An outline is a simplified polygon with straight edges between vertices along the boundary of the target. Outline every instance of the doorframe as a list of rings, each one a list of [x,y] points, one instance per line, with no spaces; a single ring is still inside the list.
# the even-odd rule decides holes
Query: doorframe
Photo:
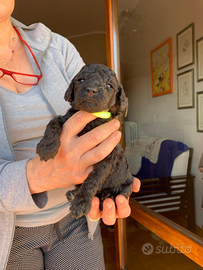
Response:
[[[121,81],[120,62],[119,40],[118,21],[117,0],[105,0],[105,12],[106,34],[106,40],[107,62],[107,66],[114,70],[117,76],[119,81]],[[127,263],[127,252],[126,229],[126,219],[119,218],[116,222],[115,227],[115,247],[116,265],[116,269],[126,269]],[[119,121],[121,122],[121,126],[120,130],[123,134],[123,117],[118,117]],[[124,138],[122,135],[121,144],[124,148]]]

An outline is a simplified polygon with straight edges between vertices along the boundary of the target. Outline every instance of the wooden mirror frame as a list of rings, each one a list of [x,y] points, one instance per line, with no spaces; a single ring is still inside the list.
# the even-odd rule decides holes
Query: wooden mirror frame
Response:
[[[202,258],[203,250],[203,239],[195,234],[180,226],[168,219],[162,215],[158,214],[152,210],[133,200],[130,200],[130,205],[132,210],[131,217],[138,221],[140,223],[163,239],[170,244],[176,247],[177,242],[184,241],[185,244],[192,246],[192,251],[188,254],[184,254],[196,263],[203,267],[203,262]],[[107,65],[115,71],[120,81],[120,63],[119,40],[118,23],[117,4],[117,0],[105,0],[105,10],[106,32],[107,61]],[[116,269],[127,269],[127,251],[126,228],[126,219],[118,219],[115,226],[115,242],[116,246],[115,250],[116,254]],[[122,141],[123,147],[124,145]]]

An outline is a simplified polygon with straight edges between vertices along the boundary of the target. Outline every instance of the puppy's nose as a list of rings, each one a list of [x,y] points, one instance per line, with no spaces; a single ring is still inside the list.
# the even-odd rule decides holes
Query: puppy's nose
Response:
[[[88,92],[88,96],[92,97],[93,96],[98,92],[98,90],[94,88],[89,87],[87,88],[86,89],[87,94]]]

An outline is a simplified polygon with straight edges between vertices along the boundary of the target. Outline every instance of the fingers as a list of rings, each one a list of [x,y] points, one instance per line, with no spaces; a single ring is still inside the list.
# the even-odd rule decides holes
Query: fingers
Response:
[[[96,147],[89,151],[85,153],[84,154],[81,158],[81,163],[82,163],[84,167],[89,167],[87,166],[93,165],[104,159],[107,155],[108,156],[119,142],[121,137],[121,135],[120,131],[116,131],[116,132],[109,136],[109,138],[105,140]]]
[[[84,111],[80,111],[76,113],[71,117],[67,120],[63,126],[64,132],[69,134],[70,137],[74,137],[75,136],[91,121],[97,118],[91,114]]]
[[[89,122],[96,118],[96,117],[91,114],[86,112],[80,111],[75,114],[65,122],[64,126],[63,131],[61,138],[65,143],[69,146],[67,150],[69,152],[73,150],[73,152],[77,141],[77,156],[82,158],[85,162],[84,167],[90,166],[100,161],[104,158],[113,150],[120,140],[122,134],[118,130],[120,126],[120,122],[118,120],[114,119],[104,124],[97,127],[83,135],[78,138],[77,135],[86,125]]]
[[[100,202],[98,197],[94,197],[92,201],[92,204],[91,209],[88,215],[88,217],[91,219],[89,220],[96,221],[100,218],[101,213],[100,212],[99,206]]]
[[[106,139],[114,132],[118,130],[120,126],[120,122],[118,120],[114,119],[114,120],[108,122],[95,128],[89,132],[85,134],[79,138],[79,143],[80,143],[83,150],[85,152],[91,149],[99,144]]]
[[[129,201],[123,196],[122,195],[118,195],[116,198],[117,213],[117,217],[121,218],[125,218],[129,216],[130,216],[131,212],[131,209],[129,205]]]
[[[109,198],[104,201],[103,206],[102,218],[104,223],[107,225],[111,225],[115,224],[116,220],[116,218],[125,218],[129,216],[130,216],[131,210],[130,205],[129,207],[129,202],[124,196],[120,195],[119,194],[116,198],[116,207],[113,200]]]
[[[103,204],[103,209],[102,216],[103,222],[107,225],[111,225],[115,224],[116,220],[116,212],[115,205],[114,201],[108,198],[108,199],[105,200]]]
[[[118,195],[116,198],[116,206],[115,203],[112,199],[108,198],[103,202],[103,208],[102,215],[101,214],[99,207],[100,202],[98,198],[96,197],[93,198],[92,206],[88,216],[92,221],[96,221],[102,216],[102,218],[103,222],[107,225],[111,225],[115,224],[117,218],[127,218],[131,213],[131,209],[129,204],[129,200],[127,199],[122,195]]]
[[[139,191],[141,186],[141,182],[138,178],[134,178],[133,183],[133,192],[138,192]]]

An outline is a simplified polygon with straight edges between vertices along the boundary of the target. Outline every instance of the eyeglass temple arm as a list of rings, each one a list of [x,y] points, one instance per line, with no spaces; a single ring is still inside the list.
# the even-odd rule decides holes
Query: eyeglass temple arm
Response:
[[[38,63],[36,58],[33,53],[31,49],[25,40],[23,40],[20,34],[17,29],[13,26],[14,29],[22,42],[26,45],[33,57],[37,66],[41,73],[42,73],[41,70],[41,69]]]

